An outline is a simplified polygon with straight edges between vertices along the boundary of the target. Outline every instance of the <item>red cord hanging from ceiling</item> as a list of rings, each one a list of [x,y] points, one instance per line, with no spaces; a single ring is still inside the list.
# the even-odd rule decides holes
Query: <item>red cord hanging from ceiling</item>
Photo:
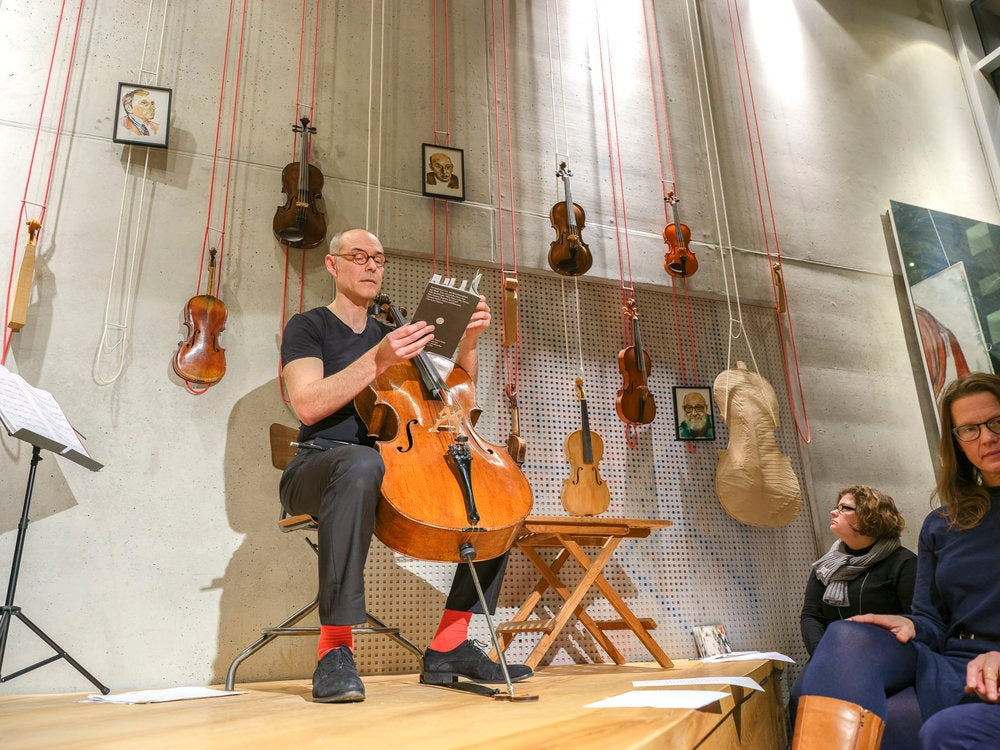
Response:
[[[643,5],[644,36],[647,48],[647,58],[650,74],[650,95],[657,135],[656,140],[665,223],[670,224],[672,220],[669,207],[671,199],[677,200],[677,181],[673,163],[669,124],[666,109],[666,100],[662,74],[662,63],[652,0],[644,0]],[[681,383],[697,385],[699,380],[690,301],[688,294],[687,277],[671,276],[672,286],[672,305],[680,366]],[[687,343],[683,333],[678,301],[678,281],[681,289],[686,325]],[[687,361],[689,355],[693,379],[687,380]],[[665,150],[661,144],[660,133],[662,129]],[[666,170],[664,160],[664,149],[666,153]]]
[[[233,87],[229,140],[227,155],[227,168],[224,188],[221,218],[215,231],[219,234],[218,247],[218,272],[216,276],[215,289],[209,289],[208,293],[217,297],[221,286],[223,261],[225,256],[225,239],[231,181],[232,159],[235,136],[235,131],[246,20],[247,0],[243,0],[236,59],[236,72]],[[220,86],[219,104],[206,211],[206,219],[195,290],[195,297],[200,293],[205,255],[209,245],[209,234],[212,228],[212,218],[220,136],[224,108],[230,45],[232,37],[232,21],[234,0],[230,0],[224,49],[224,56]],[[202,390],[194,389],[189,381],[185,380],[186,389],[192,394],[200,395],[208,391],[211,385],[207,385]]]
[[[279,328],[278,382],[281,398],[286,404],[291,402],[284,391],[282,376],[282,365],[280,353],[280,343],[283,339],[283,335],[287,312],[287,290],[291,248],[286,242],[284,246],[284,260]],[[298,122],[303,103],[298,100],[302,88],[303,62],[307,15],[307,0],[302,0],[301,6],[298,63],[292,122]],[[312,64],[309,102],[307,107],[309,120],[314,120],[320,2],[316,0],[314,12]],[[306,248],[300,248],[298,298],[295,312],[301,312],[303,304]],[[298,140],[299,131],[293,129],[292,161],[298,152]]]
[[[62,26],[65,16],[66,0],[62,1],[56,25],[52,50],[29,162],[25,184],[15,230],[11,266],[4,308],[3,345],[0,354],[0,364],[5,364],[12,337],[13,330],[9,328],[10,297],[16,265],[21,228],[25,225],[25,211],[29,204],[28,195],[33,176],[39,138],[55,65],[55,57],[62,35]],[[76,24],[73,28],[59,113],[55,122],[55,136],[46,179],[42,202],[34,205],[39,208],[38,221],[44,227],[44,216],[47,209],[59,141],[62,132],[61,126],[64,115],[70,75],[72,71],[76,45],[78,40],[84,0],[80,0],[77,11]],[[36,235],[36,243],[40,235]]]
[[[811,438],[797,355],[791,311],[787,302],[787,286],[784,282],[779,239],[772,198],[770,193],[763,147],[753,94],[753,89],[737,0],[728,0],[730,26],[745,122],[752,163],[763,238],[769,267],[775,308],[778,319],[778,330],[791,411],[799,436],[807,444]],[[801,405],[802,417],[801,423],[796,408],[796,394]],[[768,233],[769,225],[774,245],[773,255]],[[787,325],[787,335],[782,322],[783,315]],[[795,374],[795,388],[792,383],[792,368]]]
[[[518,393],[519,323],[516,306],[510,309],[516,297],[518,279],[517,270],[517,232],[514,194],[511,116],[511,100],[509,86],[509,69],[506,0],[500,0],[501,36],[501,49],[498,54],[497,44],[496,1],[490,0],[491,22],[492,72],[494,116],[496,188],[498,217],[498,249],[501,274],[501,319],[507,321],[510,315],[516,324],[513,341],[504,346],[505,395],[511,407],[516,407]],[[507,211],[510,225],[509,240],[511,255],[509,262],[506,256],[504,237],[503,161],[502,132],[506,132],[507,180]],[[498,72],[498,58],[502,54],[503,101],[505,128],[501,128],[500,111],[500,82]]]

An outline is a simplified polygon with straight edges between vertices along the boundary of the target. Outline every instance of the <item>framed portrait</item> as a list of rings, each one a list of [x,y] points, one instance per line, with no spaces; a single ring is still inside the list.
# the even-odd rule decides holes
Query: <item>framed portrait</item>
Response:
[[[113,138],[114,142],[161,148],[167,148],[171,107],[172,90],[148,85],[119,82],[116,99]]]
[[[696,440],[715,440],[714,417],[711,389],[707,387],[692,387],[674,386],[673,391],[673,398],[675,417],[675,439],[687,441]]]
[[[429,143],[422,143],[422,175],[423,194],[432,197],[460,201],[465,200],[464,156],[462,150]]]

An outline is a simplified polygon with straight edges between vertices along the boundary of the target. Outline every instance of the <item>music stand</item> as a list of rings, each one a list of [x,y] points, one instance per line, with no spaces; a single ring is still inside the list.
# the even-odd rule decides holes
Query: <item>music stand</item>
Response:
[[[10,435],[33,445],[32,455],[21,517],[18,527],[9,581],[4,604],[0,613],[0,684],[62,658],[75,668],[105,695],[110,691],[25,615],[20,607],[13,605],[16,587],[29,518],[29,511],[37,466],[42,448],[64,456],[95,472],[103,466],[91,458],[55,400],[49,393],[31,386],[22,378],[0,364],[0,422]],[[6,676],[1,675],[10,623],[15,616],[49,646],[57,654]]]

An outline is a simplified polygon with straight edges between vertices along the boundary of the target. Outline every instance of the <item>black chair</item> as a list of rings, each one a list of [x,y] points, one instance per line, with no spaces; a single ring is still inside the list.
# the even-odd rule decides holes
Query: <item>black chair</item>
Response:
[[[296,624],[315,610],[319,604],[318,593],[315,598],[276,626],[261,629],[261,637],[242,650],[231,663],[228,670],[225,685],[225,690],[233,690],[237,668],[246,659],[280,636],[319,635],[319,626],[297,628]],[[269,429],[272,464],[277,470],[284,470],[298,449],[290,443],[297,439],[297,429],[274,422]],[[390,637],[422,659],[423,651],[401,634],[398,627],[389,626],[366,611],[366,623],[352,628],[354,634],[382,634]],[[279,529],[286,533],[302,530],[306,531],[318,529],[317,518],[307,514],[290,516],[282,509],[278,524]],[[318,546],[310,537],[305,537],[306,542],[318,555]]]

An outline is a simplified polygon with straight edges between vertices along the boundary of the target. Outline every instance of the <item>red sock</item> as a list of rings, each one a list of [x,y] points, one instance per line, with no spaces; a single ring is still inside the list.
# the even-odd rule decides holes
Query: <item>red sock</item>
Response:
[[[458,611],[445,609],[437,631],[429,646],[433,650],[443,652],[452,650],[462,644],[468,638],[468,629],[472,616],[472,612]]]
[[[353,634],[351,626],[341,626],[321,625],[318,646],[318,659],[321,659],[331,650],[347,645],[353,653],[354,643]]]

